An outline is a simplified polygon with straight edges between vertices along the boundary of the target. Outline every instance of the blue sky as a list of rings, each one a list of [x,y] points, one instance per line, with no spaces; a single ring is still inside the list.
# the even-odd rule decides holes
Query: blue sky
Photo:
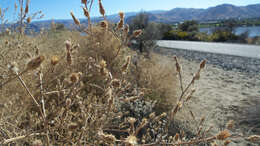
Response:
[[[153,10],[169,10],[177,7],[188,8],[206,8],[214,6],[221,4],[226,3],[242,6],[248,5],[249,4],[253,4],[260,3],[260,0],[103,0],[104,5],[107,15],[117,13],[120,11],[127,12],[137,12],[142,10],[146,11]],[[74,12],[76,17],[80,18],[84,18],[82,11],[80,7],[81,5],[81,0],[31,0],[30,8],[30,12],[35,12],[40,10],[46,15],[42,20],[51,19],[70,19],[70,11]],[[0,7],[3,8],[9,7],[9,11],[6,17],[10,20],[13,20],[14,16],[14,0],[0,0]],[[91,16],[99,16],[97,3],[95,4],[92,11]],[[97,1],[99,0],[94,0]]]

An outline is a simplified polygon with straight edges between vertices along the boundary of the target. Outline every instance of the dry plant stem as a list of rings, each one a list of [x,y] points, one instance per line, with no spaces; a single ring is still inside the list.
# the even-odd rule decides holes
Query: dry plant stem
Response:
[[[46,122],[46,114],[45,105],[44,96],[43,91],[44,93],[43,88],[43,82],[42,78],[43,80],[43,75],[40,69],[39,73],[40,85],[41,98],[42,108],[44,119],[44,129],[46,130],[46,134],[47,146],[51,145],[50,144],[49,132],[47,123]]]
[[[216,139],[216,136],[211,136],[213,137],[205,138],[206,139],[193,140],[185,142],[180,142],[182,141],[175,143],[159,143],[159,145],[170,145],[174,146],[185,145],[197,144],[203,142],[210,142]],[[158,143],[154,143],[152,144],[145,144],[141,146],[153,146],[158,145]]]
[[[9,143],[24,139],[28,137],[30,137],[42,135],[41,133],[32,133],[34,134],[20,136],[8,139],[3,141],[2,144],[5,145]]]
[[[27,72],[29,70],[24,70],[24,71],[18,74],[14,77],[9,79],[5,82],[1,84],[0,83],[0,87],[2,87],[10,82],[20,76]]]

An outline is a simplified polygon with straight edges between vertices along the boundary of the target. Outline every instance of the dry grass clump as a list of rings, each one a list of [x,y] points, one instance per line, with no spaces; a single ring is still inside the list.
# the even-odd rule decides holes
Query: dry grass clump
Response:
[[[130,37],[137,37],[142,31],[136,31],[133,36],[128,36],[127,25],[123,24],[123,13],[118,14],[121,19],[117,28],[109,27],[105,17],[105,11],[101,0],[99,0],[100,13],[104,18],[103,23],[96,25],[89,23],[89,27],[85,31],[87,35],[83,36],[78,32],[65,32],[61,38],[45,33],[33,38],[27,35],[17,39],[15,35],[7,39],[8,43],[2,41],[0,45],[1,51],[0,65],[1,69],[0,90],[1,109],[0,120],[0,145],[7,145],[127,145],[174,145],[208,143],[217,140],[224,142],[232,136],[229,131],[225,130],[214,136],[208,135],[208,131],[200,127],[198,132],[192,139],[188,139],[184,131],[177,133],[169,134],[169,125],[186,102],[190,102],[189,97],[193,91],[189,89],[199,78],[200,71],[205,67],[205,60],[201,63],[199,69],[189,84],[185,88],[182,82],[180,69],[175,73],[174,68],[169,69],[162,61],[158,63],[159,59],[153,56],[151,62],[141,59],[136,62],[129,52],[126,45]],[[154,110],[155,103],[144,96],[152,96],[155,92],[156,98],[169,97],[175,93],[176,81],[175,75],[179,75],[182,93],[179,97],[169,99],[177,102],[169,112],[156,114]],[[84,5],[84,13],[89,12],[93,1],[81,1]],[[77,18],[73,16],[76,25],[81,25]],[[256,140],[257,136],[249,139]],[[176,66],[180,66],[176,60]],[[201,127],[204,120],[201,120]],[[136,81],[133,77],[137,77]]]

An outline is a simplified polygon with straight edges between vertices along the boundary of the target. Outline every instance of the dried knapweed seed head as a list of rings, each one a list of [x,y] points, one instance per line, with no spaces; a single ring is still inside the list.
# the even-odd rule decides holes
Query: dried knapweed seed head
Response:
[[[127,37],[127,35],[129,32],[129,25],[127,23],[124,27],[124,33]]]
[[[174,135],[174,140],[177,141],[178,141],[180,136],[179,133],[176,133],[175,137]]]
[[[113,79],[111,83],[114,88],[119,88],[121,85],[120,80],[116,79]]]
[[[225,131],[222,131],[218,134],[216,135],[216,139],[220,140],[224,140],[231,136],[231,135],[228,130],[223,130]]]
[[[72,17],[74,22],[76,25],[80,25],[80,21],[75,17],[72,11],[70,13]]]
[[[131,56],[128,56],[127,59],[126,63],[122,66],[122,71],[124,74],[127,70],[130,64],[131,60]]]
[[[105,10],[101,1],[102,0],[99,0],[99,11],[100,13],[104,18],[105,14]]]
[[[30,23],[31,21],[31,17],[29,17],[26,19],[27,23]]]
[[[226,128],[230,130],[233,129],[234,125],[234,120],[229,120],[227,124],[226,123]]]
[[[203,69],[205,67],[206,61],[207,60],[203,60],[200,64],[200,69]]]
[[[100,26],[104,29],[107,30],[108,28],[108,22],[105,20],[104,20],[100,22]]]
[[[119,19],[121,20],[117,23],[117,30],[121,30],[123,28],[124,24],[124,20],[123,19]]]
[[[59,57],[57,56],[52,56],[51,59],[51,63],[54,67],[59,61]]]
[[[252,135],[247,138],[245,139],[251,142],[260,142],[260,135]]]
[[[67,55],[66,59],[68,64],[71,65],[72,63],[72,59],[71,52],[69,51],[67,51]]]
[[[25,14],[28,14],[29,10],[29,6],[30,0],[27,0],[26,3]]]
[[[33,70],[39,67],[40,67],[40,66],[44,60],[46,58],[43,56],[39,56],[33,59],[27,63],[27,70]]]
[[[81,76],[81,73],[72,73],[70,76],[70,81],[73,83],[77,83],[79,80]]]
[[[84,15],[89,19],[90,18],[89,11],[84,7],[83,6]]]
[[[70,40],[66,40],[65,43],[65,45],[68,52],[69,50],[70,52],[71,48],[72,45]]]
[[[135,30],[133,33],[133,37],[138,37],[142,34],[142,30],[140,28],[139,30]]]
[[[7,45],[9,45],[9,41],[7,40],[5,40],[5,45],[9,46]]]

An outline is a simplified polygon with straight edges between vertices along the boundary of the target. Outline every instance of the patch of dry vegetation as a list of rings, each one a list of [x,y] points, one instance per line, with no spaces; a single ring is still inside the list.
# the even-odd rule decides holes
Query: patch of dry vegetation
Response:
[[[174,66],[166,66],[167,62],[161,62],[157,55],[151,55],[151,59],[147,59],[141,56],[134,57],[134,53],[126,45],[131,37],[137,37],[141,34],[141,30],[135,31],[132,36],[128,36],[128,26],[124,24],[124,14],[119,12],[120,21],[115,28],[109,26],[105,17],[105,10],[100,0],[99,4],[100,12],[105,19],[97,25],[91,24],[89,13],[93,1],[82,0],[84,13],[89,21],[88,27],[85,31],[87,35],[83,36],[78,32],[65,31],[59,38],[51,33],[44,32],[35,37],[27,36],[20,32],[18,38],[16,33],[12,32],[1,40],[0,49],[1,53],[0,62],[0,102],[0,144],[5,145],[99,145],[156,145],[163,144],[174,145],[207,143],[217,141],[227,144],[232,136],[228,130],[224,130],[213,136],[208,134],[208,127],[200,127],[204,121],[203,118],[199,125],[198,131],[193,138],[187,139],[187,133],[178,131],[169,134],[171,122],[186,102],[189,102],[193,92],[190,88],[200,77],[200,71],[205,67],[205,60],[201,63],[198,71],[187,86],[182,85],[180,65],[175,57],[177,72]],[[165,102],[171,103],[175,102],[174,106],[169,106],[171,110],[160,113],[154,110],[155,100],[159,101],[161,108]],[[180,79],[181,95],[176,94],[178,75]],[[78,19],[71,13],[77,28],[81,25]],[[257,141],[258,136],[253,136],[248,140]]]

